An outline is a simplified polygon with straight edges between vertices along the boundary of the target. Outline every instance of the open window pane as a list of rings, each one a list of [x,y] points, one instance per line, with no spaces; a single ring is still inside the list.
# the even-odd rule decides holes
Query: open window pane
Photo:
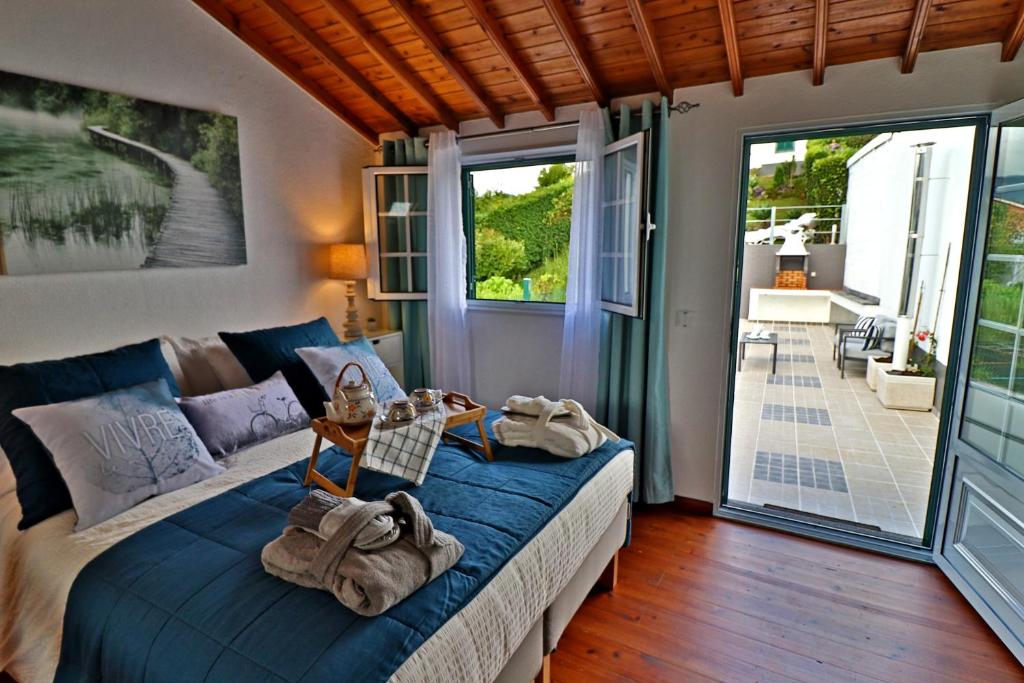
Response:
[[[644,134],[640,133],[608,146],[605,153],[602,203],[601,248],[601,295],[604,309],[636,317],[641,310],[642,276],[642,249],[645,237],[642,207]]]
[[[370,297],[380,299],[424,299],[426,291],[425,267],[427,251],[427,173],[424,167],[364,168],[364,211],[365,233],[370,270],[368,284]]]
[[[467,271],[471,298],[483,300],[523,301],[564,303],[568,272],[568,253],[574,182],[570,156],[549,159],[471,166],[464,169],[465,222],[470,256]]]

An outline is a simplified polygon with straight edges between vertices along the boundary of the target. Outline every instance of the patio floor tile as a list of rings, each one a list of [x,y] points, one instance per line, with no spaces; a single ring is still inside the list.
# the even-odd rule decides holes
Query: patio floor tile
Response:
[[[741,372],[737,374],[730,476],[730,498],[754,504],[775,505],[878,527],[883,531],[918,538],[923,533],[939,419],[931,413],[885,409],[864,381],[865,364],[851,362],[843,379],[831,358],[831,326],[777,323],[765,326],[779,334],[778,374],[770,374],[770,357],[766,350],[750,347]],[[742,322],[747,330],[754,324]]]

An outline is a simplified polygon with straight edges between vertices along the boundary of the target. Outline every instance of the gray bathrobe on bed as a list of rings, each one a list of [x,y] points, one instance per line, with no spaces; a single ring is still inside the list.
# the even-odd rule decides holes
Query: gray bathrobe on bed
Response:
[[[452,536],[436,530],[416,499],[403,491],[390,494],[383,501],[369,502],[340,498],[316,489],[293,509],[283,534],[264,547],[261,557],[265,569],[270,574],[299,585],[332,592],[343,604],[359,614],[370,616],[381,614],[454,565],[463,554],[464,546]]]

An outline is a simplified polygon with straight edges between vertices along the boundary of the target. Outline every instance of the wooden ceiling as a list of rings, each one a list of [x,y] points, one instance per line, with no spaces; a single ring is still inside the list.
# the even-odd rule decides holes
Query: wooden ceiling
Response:
[[[507,113],[538,110],[551,120],[555,107],[645,93],[716,82],[730,82],[735,95],[742,95],[744,78],[811,69],[808,82],[823,83],[828,65],[900,56],[903,72],[911,73],[919,52],[1001,42],[1003,61],[1014,60],[1024,40],[1024,0],[192,0],[373,143],[379,133],[402,130],[412,133],[420,126],[440,124],[456,128],[458,121],[486,117],[501,127]]]

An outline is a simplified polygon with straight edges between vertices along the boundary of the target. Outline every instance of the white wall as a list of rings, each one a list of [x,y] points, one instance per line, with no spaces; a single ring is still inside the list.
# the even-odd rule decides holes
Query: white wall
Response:
[[[910,131],[880,135],[850,159],[845,232],[847,255],[844,284],[850,288],[879,298],[882,312],[893,317],[899,312],[906,260],[907,238],[916,166],[914,145],[932,143],[930,165],[924,199],[925,209],[919,229],[923,236],[919,254],[917,278],[912,290],[912,306],[916,304],[919,282],[924,286],[917,329],[929,328],[936,333],[938,362],[947,364],[969,191],[975,133],[973,126]],[[941,303],[938,296],[948,249],[949,263]]]
[[[672,115],[671,193],[667,306],[663,314],[675,321],[674,311],[688,310],[686,327],[669,326],[668,346],[673,458],[676,494],[710,501],[716,499],[723,441],[733,271],[742,133],[776,131],[823,123],[894,118],[913,113],[978,110],[1024,97],[1024,60],[1002,64],[998,44],[920,55],[914,74],[901,75],[897,60],[883,60],[828,68],[824,86],[812,87],[809,71],[747,80],[743,97],[734,98],[727,83],[677,90],[674,101],[699,102],[701,106],[686,115]]]
[[[362,240],[360,166],[372,163],[372,147],[190,2],[95,0],[84,2],[49,0],[0,0],[0,69],[176,104],[238,116],[248,263],[242,267],[0,277],[0,363],[88,352],[165,333],[195,335],[295,322],[325,313],[340,327],[344,306],[342,283],[325,280],[318,274],[317,243]],[[378,307],[361,300],[364,316]]]

